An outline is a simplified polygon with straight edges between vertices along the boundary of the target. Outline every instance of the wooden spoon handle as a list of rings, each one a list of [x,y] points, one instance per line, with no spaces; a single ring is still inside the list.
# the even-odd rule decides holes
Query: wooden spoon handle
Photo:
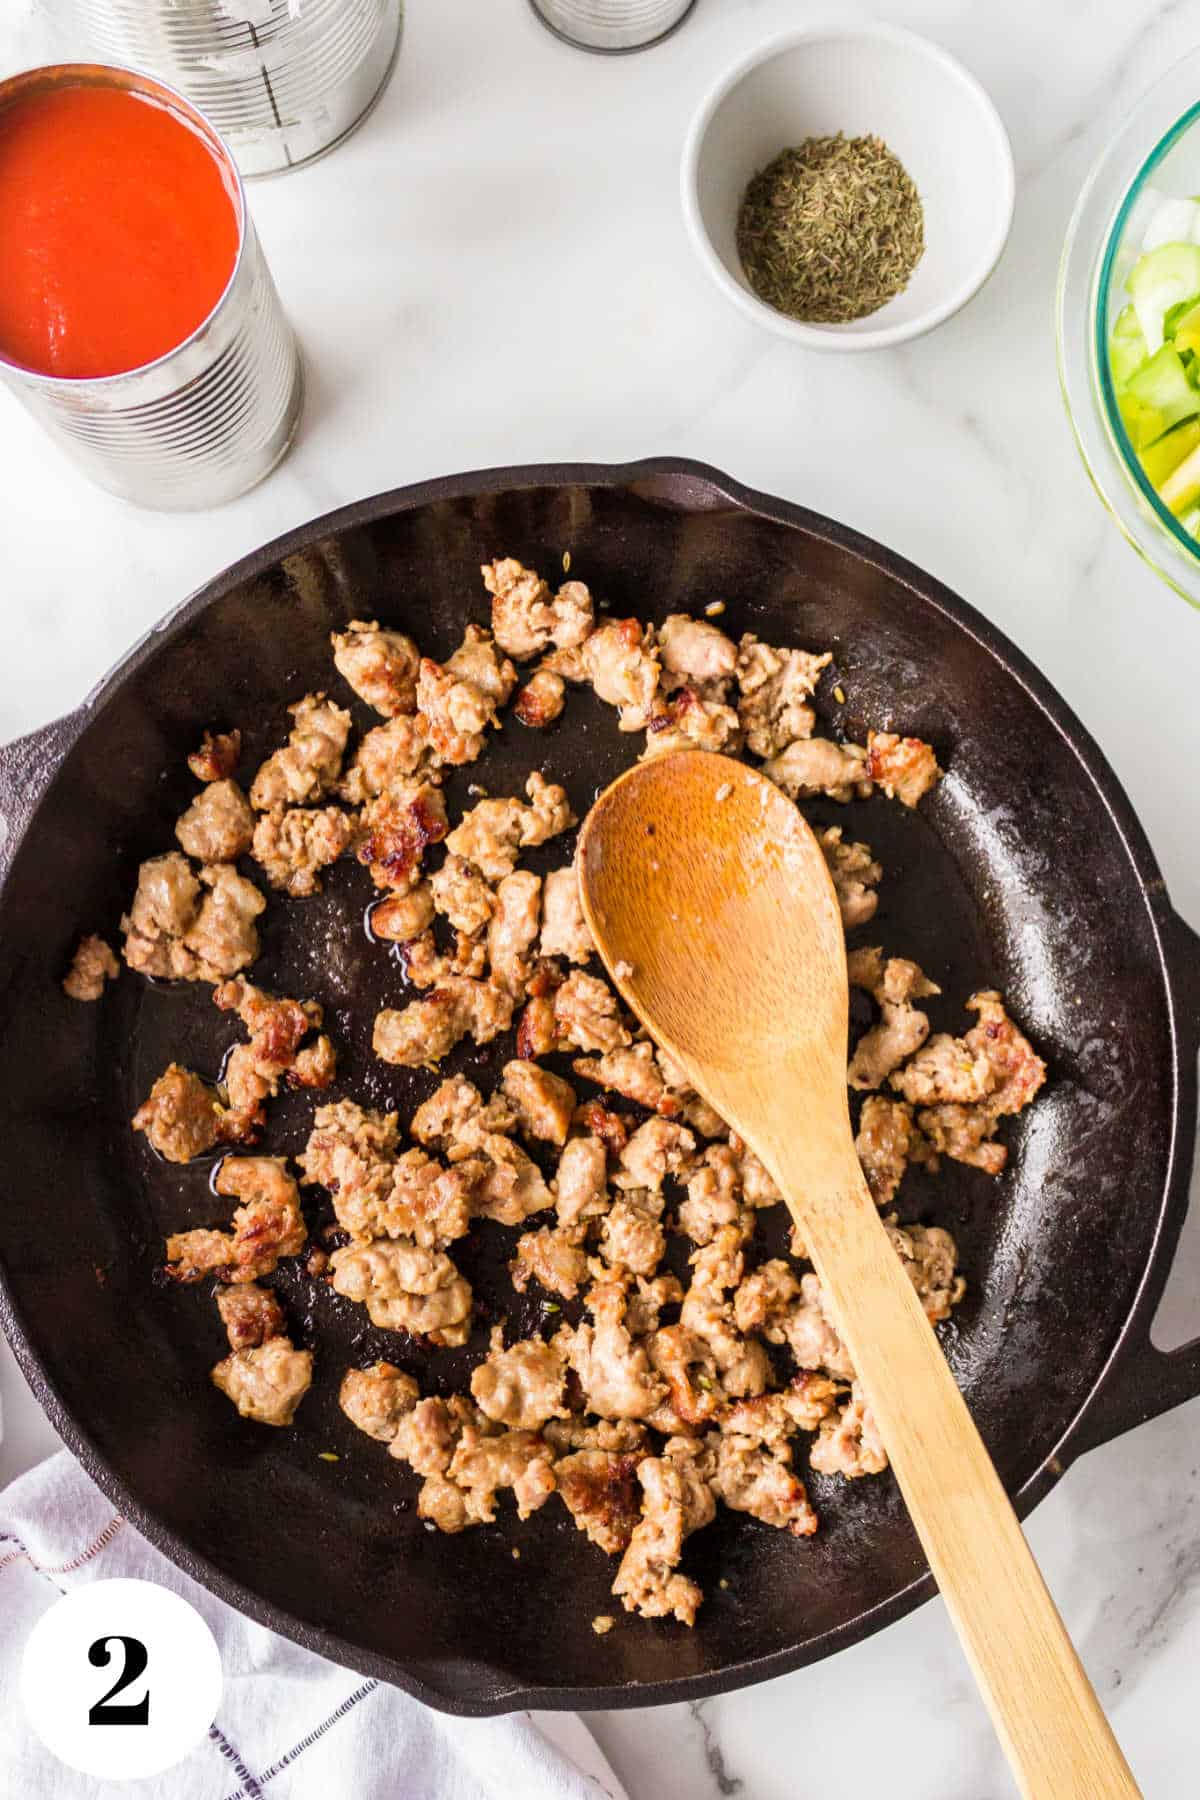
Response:
[[[1030,1800],[1096,1800],[1139,1795],[1138,1788],[1050,1596],[1003,1487],[898,1256],[886,1236],[858,1167],[845,1171],[841,1195],[825,1187],[819,1201],[799,1161],[777,1171],[886,1444],[896,1478],[1023,1795]]]

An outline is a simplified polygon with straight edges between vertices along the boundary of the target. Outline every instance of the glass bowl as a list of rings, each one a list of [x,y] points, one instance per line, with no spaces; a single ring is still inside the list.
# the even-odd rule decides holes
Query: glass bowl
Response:
[[[1147,222],[1164,198],[1200,195],[1200,51],[1189,54],[1140,100],[1093,169],[1079,197],[1066,238],[1057,288],[1057,340],[1059,373],[1066,407],[1081,455],[1099,495],[1131,545],[1160,576],[1194,606],[1200,607],[1200,545],[1160,500],[1139,465],[1119,412],[1108,363],[1108,335],[1113,320],[1129,299],[1123,284],[1139,252]]]

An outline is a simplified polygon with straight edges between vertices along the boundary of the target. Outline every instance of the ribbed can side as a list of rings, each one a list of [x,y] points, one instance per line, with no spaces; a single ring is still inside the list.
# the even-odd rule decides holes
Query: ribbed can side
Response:
[[[127,0],[66,0],[72,50],[148,71],[178,89],[210,118],[234,154],[243,176],[273,174],[312,160],[346,137],[370,110],[386,82],[397,51],[403,22],[403,0]]]
[[[105,381],[39,384],[33,379],[17,389],[17,394],[93,481],[137,505],[170,510],[204,509],[232,499],[265,477],[286,452],[299,422],[304,387],[298,349],[252,227],[248,222],[241,267],[216,319],[174,358],[144,371]]]
[[[533,8],[553,30],[576,45],[590,49],[608,51],[632,50],[650,45],[673,30],[689,12],[696,0],[532,0]]]

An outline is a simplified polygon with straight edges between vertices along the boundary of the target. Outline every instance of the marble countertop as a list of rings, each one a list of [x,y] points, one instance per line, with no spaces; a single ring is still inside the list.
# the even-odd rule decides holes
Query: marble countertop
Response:
[[[680,35],[641,58],[590,59],[550,39],[520,0],[412,0],[397,77],[368,125],[332,158],[250,193],[259,233],[306,352],[310,396],[300,439],[285,465],[260,489],[215,514],[138,514],[84,484],[6,394],[0,406],[0,739],[28,730],[74,705],[137,636],[205,577],[280,531],[360,495],[443,472],[498,463],[687,454],[858,527],[929,569],[1000,624],[1059,688],[1104,747],[1144,821],[1179,911],[1200,926],[1200,857],[1194,743],[1200,620],[1137,560],[1099,506],[1076,457],[1057,391],[1052,320],[1056,261],[1075,194],[1111,120],[1200,37],[1200,0],[966,6],[959,0],[883,0],[874,13],[926,32],[960,55],[989,88],[1012,134],[1018,172],[1016,225],[1000,271],[970,307],[931,336],[896,351],[847,358],[806,355],[745,322],[707,282],[686,242],[677,199],[678,147],[701,92],[737,55],[806,13],[791,0],[703,0]],[[761,1800],[858,1800],[877,1789],[882,1764],[891,1800],[1000,1800],[1012,1790],[940,1601],[878,1637],[796,1676],[698,1705],[593,1716],[589,1720],[633,1800],[665,1793]],[[1200,1651],[1200,1401],[1080,1460],[1030,1521],[1029,1536],[1147,1796],[1193,1796],[1200,1754],[1194,1678]],[[0,1484],[51,1450],[55,1439],[2,1346]],[[1169,1347],[1200,1329],[1200,1209],[1196,1205],[1155,1334]],[[0,29],[0,73],[47,58],[49,5],[9,0]]]

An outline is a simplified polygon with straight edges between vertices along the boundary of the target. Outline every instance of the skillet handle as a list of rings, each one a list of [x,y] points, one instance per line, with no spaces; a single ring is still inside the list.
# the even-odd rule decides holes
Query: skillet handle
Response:
[[[1072,1448],[1081,1452],[1100,1445],[1200,1395],[1200,1337],[1172,1352],[1157,1350],[1150,1338],[1150,1328],[1161,1292],[1161,1285],[1139,1310],[1129,1334],[1083,1422]],[[1195,1149],[1196,1110],[1194,1101],[1197,1059],[1200,1054],[1200,935],[1173,911],[1164,920],[1164,937],[1170,981],[1174,1000],[1185,1085],[1190,1083],[1193,1100],[1183,1108],[1181,1119],[1183,1168],[1175,1178],[1185,1189]]]
[[[24,736],[0,745],[0,884],[6,879],[17,845],[42,795],[81,729],[84,709],[80,708]]]
[[[1146,1333],[1137,1344],[1123,1350],[1117,1363],[1105,1379],[1103,1389],[1086,1416],[1071,1449],[1072,1455],[1096,1448],[1187,1401],[1200,1396],[1200,1338],[1172,1352],[1159,1351]]]

